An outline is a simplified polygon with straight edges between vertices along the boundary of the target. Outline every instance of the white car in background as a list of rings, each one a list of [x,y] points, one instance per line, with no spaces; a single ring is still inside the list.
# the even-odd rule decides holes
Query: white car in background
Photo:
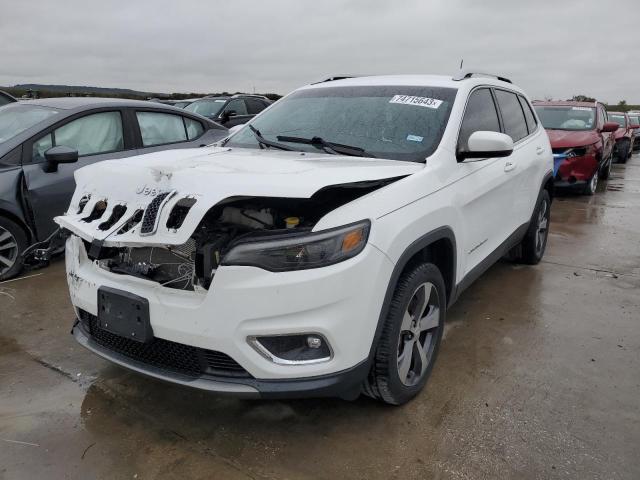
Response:
[[[78,317],[72,331],[79,343],[111,361],[154,377],[221,393],[263,398],[331,396],[353,399],[363,392],[390,404],[403,404],[423,389],[436,360],[448,307],[480,274],[508,252],[524,263],[537,264],[545,252],[551,203],[553,159],[549,141],[524,92],[504,78],[464,72],[456,76],[380,76],[332,79],[300,88],[261,113],[219,146],[153,153],[130,160],[105,161],[76,172],[77,188],[68,211],[56,221],[69,232],[66,260],[71,299]]]

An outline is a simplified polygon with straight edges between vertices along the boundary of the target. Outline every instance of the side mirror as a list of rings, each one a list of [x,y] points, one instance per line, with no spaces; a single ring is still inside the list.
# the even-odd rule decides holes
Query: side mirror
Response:
[[[43,170],[48,173],[56,172],[58,169],[58,164],[65,163],[74,163],[78,161],[78,151],[72,148],[65,146],[57,146],[49,149],[45,152],[45,163],[43,167]]]
[[[619,125],[615,122],[605,122],[601,130],[603,132],[615,132],[619,127]]]
[[[224,122],[228,121],[230,117],[238,115],[236,114],[238,113],[234,110],[225,110],[221,115],[221,121]]]
[[[635,130],[636,129],[640,128],[640,124],[632,124],[631,123],[630,128]]]
[[[457,157],[459,162],[468,159],[479,159],[501,157],[506,157],[511,155],[514,147],[512,138],[505,134],[497,132],[487,131],[477,131],[470,135],[468,142],[468,150],[464,151],[458,152]]]

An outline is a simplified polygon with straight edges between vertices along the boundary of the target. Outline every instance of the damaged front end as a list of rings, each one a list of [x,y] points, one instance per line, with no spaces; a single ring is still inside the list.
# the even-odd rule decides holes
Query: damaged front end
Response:
[[[83,240],[88,259],[104,270],[114,274],[131,276],[151,281],[165,288],[193,291],[205,291],[209,289],[218,268],[222,265],[251,265],[275,272],[315,268],[340,262],[358,254],[366,245],[370,225],[368,220],[334,229],[312,232],[314,226],[326,213],[397,180],[394,178],[353,183],[322,188],[309,198],[233,197],[222,200],[206,211],[190,236],[179,244],[160,244],[150,241],[156,232],[177,233],[198,204],[197,197],[181,196],[174,192],[160,192],[143,208],[131,208],[121,202],[109,207],[109,199],[103,198],[93,200],[87,195],[81,196],[76,209],[76,223],[69,225]],[[85,224],[94,226],[95,230],[104,232],[103,238],[92,238],[86,235]]]

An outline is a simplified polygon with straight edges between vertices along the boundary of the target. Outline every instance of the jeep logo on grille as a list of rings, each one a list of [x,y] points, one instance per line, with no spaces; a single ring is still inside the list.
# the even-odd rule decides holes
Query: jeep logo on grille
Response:
[[[141,186],[136,189],[136,194],[138,194],[148,196],[155,196],[168,191],[158,188],[154,187],[150,187],[145,184]]]

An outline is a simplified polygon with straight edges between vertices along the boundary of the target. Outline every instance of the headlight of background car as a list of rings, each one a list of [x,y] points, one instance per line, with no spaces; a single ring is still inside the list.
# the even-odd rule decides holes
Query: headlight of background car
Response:
[[[338,263],[358,255],[366,245],[370,228],[370,221],[366,220],[357,223],[313,233],[282,236],[276,239],[254,241],[240,244],[232,248],[230,252],[225,255],[221,263],[223,265],[237,265],[254,266],[275,272],[308,269],[322,267]]]
[[[571,148],[565,151],[565,155],[569,158],[579,157],[584,156],[588,153],[587,152],[591,150],[593,146],[588,146],[584,147],[579,147]]]

